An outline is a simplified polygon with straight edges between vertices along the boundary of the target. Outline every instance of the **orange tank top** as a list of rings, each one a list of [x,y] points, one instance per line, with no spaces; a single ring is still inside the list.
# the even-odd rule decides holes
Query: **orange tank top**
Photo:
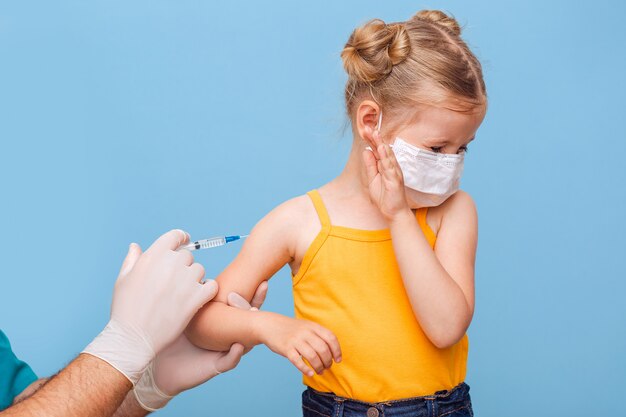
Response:
[[[299,271],[293,278],[293,288],[296,317],[316,322],[334,332],[342,348],[342,362],[334,364],[321,375],[304,376],[303,383],[321,392],[332,392],[339,396],[369,402],[380,402],[433,394],[437,391],[450,389],[465,380],[468,349],[467,333],[453,346],[443,349],[437,348],[425,335],[413,313],[394,254],[389,230],[364,230],[332,225],[322,200],[316,189],[308,193],[320,219],[321,229],[305,253]],[[416,221],[433,249],[437,238],[426,222],[427,207],[416,211]]]

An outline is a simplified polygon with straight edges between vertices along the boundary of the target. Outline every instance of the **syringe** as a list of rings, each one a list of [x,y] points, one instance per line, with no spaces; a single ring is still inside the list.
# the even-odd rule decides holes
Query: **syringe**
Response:
[[[221,236],[205,239],[200,240],[192,242],[180,247],[179,249],[184,249],[192,251],[203,249],[215,248],[226,244],[249,236],[250,235],[235,235],[231,236]]]

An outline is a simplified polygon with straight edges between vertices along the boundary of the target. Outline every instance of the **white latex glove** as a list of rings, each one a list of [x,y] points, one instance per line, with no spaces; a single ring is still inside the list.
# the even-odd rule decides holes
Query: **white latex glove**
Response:
[[[134,392],[138,402],[145,410],[154,411],[164,407],[170,399],[181,392],[202,384],[217,375],[235,368],[245,352],[243,345],[237,343],[233,344],[229,352],[219,352],[202,349],[192,344],[182,333],[176,341],[162,351],[149,366],[135,387]],[[252,305],[239,295],[235,293],[230,293],[228,299],[228,305],[247,310],[258,310],[264,302],[268,287],[267,282],[263,281],[257,289],[252,301]]]
[[[97,357],[107,362],[127,377],[134,385],[155,356],[180,335],[198,309],[217,294],[217,282],[211,281],[201,284],[204,274],[204,268],[199,264],[195,263],[190,251],[175,249],[189,241],[189,235],[181,230],[173,230],[158,238],[143,255],[138,245],[131,244],[128,254],[123,264],[114,289],[110,320],[105,328],[83,352]]]

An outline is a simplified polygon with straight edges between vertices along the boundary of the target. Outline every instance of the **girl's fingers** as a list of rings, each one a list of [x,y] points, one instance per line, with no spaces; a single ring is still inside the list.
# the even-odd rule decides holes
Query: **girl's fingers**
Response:
[[[315,349],[307,342],[303,341],[298,345],[297,349],[300,353],[309,363],[318,374],[320,374],[323,372],[324,368],[322,361]]]
[[[398,176],[399,177],[403,179],[402,171],[398,162],[394,154],[394,156],[392,159],[394,170]]]
[[[379,149],[382,144],[383,146],[383,142],[380,136],[380,132],[378,130],[374,130],[374,131],[371,136],[371,139],[367,137],[365,138],[369,144],[376,159],[380,160],[384,154],[385,153],[381,153],[380,149]]]
[[[377,163],[377,169],[380,174],[384,177],[386,178],[384,165],[383,162],[384,161],[378,160]]]
[[[395,156],[388,145],[381,145],[381,153],[384,155],[382,159],[382,164],[383,170],[380,171],[386,179],[393,182],[401,180],[403,178],[396,159]]]
[[[297,350],[293,349],[288,353],[287,357],[294,366],[301,372],[305,375],[310,377],[314,376],[314,372],[308,367]]]
[[[316,334],[315,333],[311,339],[307,341],[316,351],[322,362],[324,368],[326,369],[331,367],[333,360],[332,354],[330,349],[325,340],[320,337]]]
[[[376,160],[378,160],[380,159],[380,155],[377,149],[377,146],[372,142],[370,142],[370,149],[365,149],[373,153],[374,156]]]
[[[383,144],[379,144],[378,146],[377,144],[377,149],[379,157],[378,159],[382,161],[383,160],[384,160],[386,156],[386,152]]]
[[[374,143],[377,149],[381,144],[383,144],[382,140],[380,137],[380,132],[377,130],[375,130],[372,136]]]
[[[378,163],[378,168],[381,174],[385,179],[392,182],[395,176],[395,171],[392,166],[387,155],[383,145],[382,144],[379,150],[383,157]]]
[[[363,158],[369,183],[371,183],[374,179],[378,173],[377,161],[372,151],[366,150],[363,153]]]
[[[380,158],[384,165],[387,169],[392,165],[390,160],[390,156],[388,150],[388,146],[383,144],[381,144],[378,149],[379,153],[382,157]]]
[[[398,161],[390,146],[387,146],[387,147],[389,158],[395,170],[397,175],[401,178],[403,178],[401,169]]]
[[[316,328],[315,331],[326,343],[330,349],[335,362],[341,362],[342,358],[342,353],[340,345],[335,335],[329,330],[321,326],[318,327],[320,328]]]
[[[390,146],[388,145],[384,145],[384,147],[386,154],[386,161],[388,161],[390,170],[395,168],[397,164],[397,159],[396,161],[395,155],[392,151]]]
[[[371,151],[374,155],[376,159],[380,159],[379,152],[378,154],[377,148],[378,146],[374,139],[369,137],[367,136],[368,135],[364,136],[364,139],[371,149]]]

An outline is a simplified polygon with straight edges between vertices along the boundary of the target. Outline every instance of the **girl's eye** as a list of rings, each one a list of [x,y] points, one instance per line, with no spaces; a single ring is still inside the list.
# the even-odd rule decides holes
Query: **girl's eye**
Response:
[[[468,146],[463,146],[459,149],[458,153],[467,153],[468,151]]]
[[[436,153],[440,153],[443,148],[443,146],[438,146],[440,147],[431,147],[431,150]]]

